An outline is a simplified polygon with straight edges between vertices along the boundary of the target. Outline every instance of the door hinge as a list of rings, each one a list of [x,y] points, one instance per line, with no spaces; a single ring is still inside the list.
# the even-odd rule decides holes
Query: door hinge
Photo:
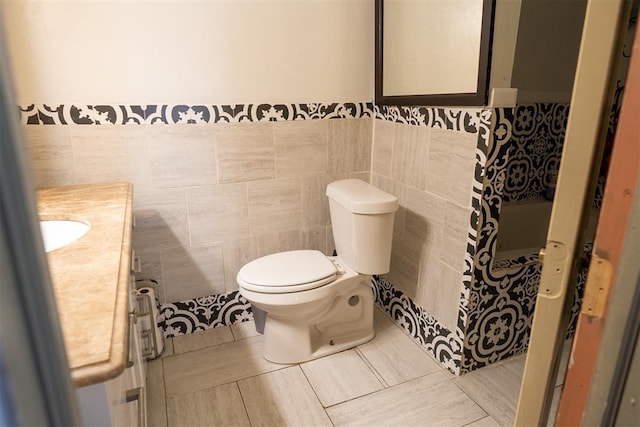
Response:
[[[594,318],[603,319],[606,309],[606,305],[610,291],[613,273],[611,263],[606,259],[593,254],[589,268],[585,286],[585,290],[581,310],[581,314]]]

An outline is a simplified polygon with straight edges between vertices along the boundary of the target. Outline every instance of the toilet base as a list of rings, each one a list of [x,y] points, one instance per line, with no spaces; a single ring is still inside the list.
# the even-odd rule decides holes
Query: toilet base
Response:
[[[317,311],[301,318],[279,315],[273,312],[268,312],[265,325],[263,357],[272,362],[282,364],[300,363],[349,349],[374,339],[373,316],[374,304],[370,276],[360,275],[340,284],[340,290],[331,299],[320,304]]]

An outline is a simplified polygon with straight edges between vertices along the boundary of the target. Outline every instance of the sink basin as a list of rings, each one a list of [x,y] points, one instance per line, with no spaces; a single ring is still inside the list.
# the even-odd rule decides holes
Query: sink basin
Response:
[[[90,227],[88,224],[82,222],[70,220],[45,220],[40,222],[40,227],[46,253],[63,247],[79,239],[89,231]]]

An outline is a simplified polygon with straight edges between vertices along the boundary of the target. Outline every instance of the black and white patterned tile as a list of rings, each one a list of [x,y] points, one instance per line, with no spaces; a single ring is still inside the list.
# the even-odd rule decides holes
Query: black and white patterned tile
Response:
[[[408,107],[386,106],[375,106],[375,118],[383,120],[413,125],[439,128],[474,133],[479,132],[480,122],[481,124],[480,111],[488,111],[489,110],[473,109],[443,108],[431,107]]]
[[[374,117],[375,113],[373,104],[369,102],[348,103],[269,104],[202,105],[167,104],[161,105],[85,105],[69,104],[65,105],[35,104],[20,107],[21,123],[28,124],[88,125],[125,124],[198,124],[233,123],[249,121],[275,121],[352,118]]]
[[[253,319],[250,303],[236,291],[228,293],[215,295],[178,302],[161,304],[159,316],[164,319],[164,336],[167,338],[199,331],[242,322]]]
[[[505,181],[508,169],[515,110],[508,108],[494,109],[494,118],[491,129],[493,136],[488,151],[477,246],[474,258],[473,280],[467,310],[468,314],[463,349],[463,355],[460,373],[468,372],[520,353],[526,350],[529,339],[542,267],[537,261],[537,255],[533,254],[513,260],[502,260],[494,263],[501,205],[504,200]],[[586,274],[584,267],[580,272],[572,306],[573,322],[576,318]],[[572,333],[574,327],[573,323],[568,333]]]
[[[536,103],[527,105],[519,105],[515,108],[512,126],[511,143],[511,148],[504,189],[504,201],[508,202],[522,200],[541,199],[545,197],[545,192],[551,184],[553,173],[559,170],[564,138],[566,130],[569,110],[569,104],[545,103]]]

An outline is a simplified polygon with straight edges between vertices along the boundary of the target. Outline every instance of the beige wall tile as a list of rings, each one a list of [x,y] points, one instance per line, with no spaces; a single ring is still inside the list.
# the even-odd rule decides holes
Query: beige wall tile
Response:
[[[75,174],[70,126],[42,126],[24,125],[23,132],[31,160],[31,168],[37,188],[75,184]]]
[[[358,179],[363,181],[367,183],[371,183],[371,173],[368,171],[364,172],[353,172],[349,173],[349,178],[352,179]]]
[[[160,125],[150,126],[151,171],[154,189],[164,188],[209,185],[216,184],[217,180],[215,154],[215,147],[213,137],[213,127],[209,125],[183,124],[179,125]]]
[[[329,202],[326,193],[326,187],[332,182],[348,178],[348,174],[324,174],[301,177],[302,189],[302,225],[305,227],[330,224],[330,219]]]
[[[304,373],[324,407],[326,407],[368,394],[383,388],[382,384],[355,350],[348,350],[308,362],[300,365]]]
[[[407,243],[408,237],[395,239],[392,247],[390,271],[386,275],[389,281],[397,288],[412,298],[416,296],[418,291],[419,267],[420,251],[414,251],[414,247]]]
[[[215,126],[215,142],[218,172],[218,183],[244,182],[275,178],[275,164],[273,134],[273,128],[272,123],[248,122],[219,125]]]
[[[147,362],[146,394],[147,402],[147,422],[150,427],[165,427],[168,425],[167,418],[164,382],[163,364],[161,359],[156,359]]]
[[[335,426],[376,426],[380,425],[391,426],[430,426],[437,425],[462,426],[487,415],[480,407],[457,387],[449,381],[446,375],[440,372],[436,372],[417,379],[356,399],[328,408],[327,412]]]
[[[238,387],[236,383],[229,383],[197,392],[178,395],[167,400],[167,413],[170,426],[183,426],[187,427],[198,426],[250,426],[249,420],[245,411]]]
[[[424,308],[430,315],[435,315],[435,309],[440,303],[437,297],[437,293],[432,291],[434,288],[439,289],[442,282],[442,269],[444,264],[440,260],[440,247],[432,246],[427,244],[422,253],[420,262],[419,281],[419,288],[414,302]]]
[[[326,254],[330,256],[333,255],[334,250],[336,249],[333,234],[333,230],[331,225],[325,226],[326,232],[327,246],[327,250]]]
[[[434,372],[441,370],[440,365],[424,351],[408,336],[394,324],[383,314],[378,310],[374,311],[374,324],[376,336],[373,340],[358,347],[358,349],[371,365],[380,375],[388,385],[394,385]]]
[[[450,331],[454,332],[457,325],[462,284],[462,274],[443,263],[434,262],[432,263],[425,263],[424,267],[433,269],[432,275],[439,275],[439,281],[436,276],[431,280],[421,282],[421,295],[417,299],[419,304],[423,306],[427,312],[433,316],[446,328]]]
[[[326,225],[330,223],[329,203],[326,194],[326,186],[329,180],[328,175],[313,175],[313,176],[302,177],[302,225],[307,227],[321,225]]]
[[[181,335],[173,337],[174,354],[178,354],[213,346],[233,341],[234,339],[229,326],[223,326],[202,331],[197,331],[185,335]]]
[[[220,241],[227,239],[249,237],[249,226],[246,183],[238,184],[224,184],[212,186],[188,188],[186,190],[190,235],[191,244]]]
[[[463,271],[464,265],[464,258],[467,246],[467,237],[469,232],[470,226],[471,208],[465,208],[453,203],[447,202],[445,209],[445,224],[442,243],[442,249],[441,260],[457,271]]]
[[[284,232],[279,232],[277,235],[277,244],[278,252],[305,249],[314,249],[326,253],[327,248],[325,226],[319,226],[311,228]]]
[[[395,123],[383,120],[376,119],[374,122],[372,156],[372,173],[387,177],[391,176],[392,149],[393,147]]]
[[[371,166],[372,119],[364,118],[362,119],[333,119],[329,120],[329,150],[328,155],[329,163],[328,167],[329,172],[346,172],[369,171]]]
[[[243,265],[259,257],[277,252],[276,234],[274,233],[264,235],[245,238],[228,240],[223,243],[224,259],[224,266],[226,286],[226,291],[230,292],[238,289],[236,278],[238,272]]]
[[[434,242],[438,245],[441,243],[445,226],[445,213],[446,201],[440,197],[427,192],[420,191],[409,187],[407,190],[407,210],[405,224],[405,229],[408,234],[418,236],[422,239]]]
[[[406,210],[408,201],[406,187],[403,183],[385,177],[377,174],[372,174],[371,180],[371,184],[380,189],[396,197],[399,203],[399,207],[394,216],[394,231],[398,231],[403,230],[405,226]]]
[[[300,121],[290,121],[274,122],[273,127],[273,136],[275,147],[276,178],[282,178],[297,177],[316,174],[324,174],[327,170],[328,142],[328,120],[304,120]]]
[[[194,246],[173,248],[162,251],[162,264],[165,289],[165,299],[169,302],[173,302],[222,293],[226,293],[223,264],[222,245],[218,244],[205,244]]]
[[[152,186],[148,137],[148,130],[147,126],[131,125],[105,125],[103,126],[70,126],[74,157],[74,163],[76,174],[76,183],[81,184],[86,183],[127,181],[133,183],[135,192],[151,190]]]
[[[332,426],[331,422],[306,379],[299,366],[294,366],[287,368],[239,381],[238,384],[252,427],[263,426]]]
[[[164,286],[162,275],[161,250],[153,247],[146,246],[137,246],[134,239],[134,246],[135,255],[140,261],[140,272],[135,272],[136,280],[140,281],[135,284],[139,287],[152,287],[160,303],[165,303]],[[159,283],[156,284],[150,281],[151,279]]]
[[[173,356],[163,359],[165,378],[165,389],[168,398],[181,394],[201,390],[283,368],[285,366],[269,362],[261,356],[262,346],[262,335],[236,341]]]
[[[302,220],[302,206],[301,183],[299,178],[253,182],[248,182],[248,196],[250,236],[275,232],[300,229]]]
[[[429,165],[426,176],[426,190],[463,206],[469,207],[471,203],[471,193],[475,167],[475,154],[477,143],[477,134],[472,134],[456,131],[434,128],[431,132],[429,151]]]
[[[391,166],[391,177],[395,180],[419,189],[424,190],[426,185],[426,172],[429,168],[428,159],[431,129],[423,126],[419,126],[396,123],[393,144],[393,152]]]
[[[159,190],[139,192],[134,196],[133,207],[136,222],[133,232],[134,247],[138,248],[141,252],[151,248],[159,249],[189,244],[186,198],[184,189],[178,188],[174,189]]]

